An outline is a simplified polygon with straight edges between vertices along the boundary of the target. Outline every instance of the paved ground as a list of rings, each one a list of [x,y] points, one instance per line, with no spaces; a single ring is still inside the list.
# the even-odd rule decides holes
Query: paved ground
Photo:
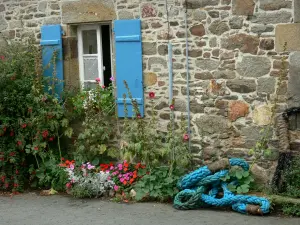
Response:
[[[44,197],[33,194],[27,194],[20,196],[16,196],[12,198],[6,197],[0,197],[0,225],[65,225],[69,224],[74,225],[91,225],[95,224],[100,225],[300,225],[300,218],[260,217],[241,215],[237,213],[206,210],[184,211],[178,211],[173,209],[171,205],[155,204],[151,203],[143,204],[121,204],[96,200],[79,200],[61,196],[56,196]]]

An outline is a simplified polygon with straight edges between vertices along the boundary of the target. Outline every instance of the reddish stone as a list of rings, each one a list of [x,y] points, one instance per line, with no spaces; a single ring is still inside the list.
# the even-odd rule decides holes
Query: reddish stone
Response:
[[[244,117],[249,113],[249,105],[242,101],[238,100],[236,101],[234,101],[230,102],[229,107],[229,118],[231,121],[235,121],[239,118]]]
[[[233,8],[233,14],[236,15],[243,15],[247,16],[249,15],[253,15],[255,6],[255,2],[252,0],[233,0],[233,4],[232,2]]]
[[[142,7],[142,18],[155,17],[157,16],[157,13],[154,7],[150,4],[144,4]]]
[[[219,82],[215,80],[211,80],[209,89],[210,93],[217,94],[219,94],[220,96],[220,92],[223,86],[223,82]]]
[[[236,34],[224,39],[222,39],[221,44],[222,48],[227,48],[225,49],[232,50],[239,49],[241,52],[246,53],[256,54],[258,49],[259,43],[259,38],[255,36],[244,34],[240,33],[242,34]]]
[[[190,31],[192,35],[201,37],[205,35],[205,29],[203,24],[198,24],[200,25],[196,25],[190,28]]]

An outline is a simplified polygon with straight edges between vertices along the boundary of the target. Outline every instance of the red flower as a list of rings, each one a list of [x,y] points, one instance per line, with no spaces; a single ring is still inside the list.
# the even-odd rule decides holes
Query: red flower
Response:
[[[38,151],[36,150],[39,150],[38,146],[36,146],[35,145],[34,150]]]
[[[69,189],[73,186],[72,185],[70,182],[66,184],[66,188]]]
[[[18,184],[14,183],[14,185],[13,185],[15,188],[19,186]]]
[[[101,78],[97,78],[94,80],[98,83],[100,83],[101,80],[99,79]]]
[[[1,55],[0,58],[0,60],[4,60],[5,58],[5,56]]]
[[[184,134],[183,137],[184,141],[188,141],[189,139],[189,135],[188,134]]]
[[[8,155],[11,156],[15,156],[17,154],[14,152],[12,152]]]
[[[14,132],[12,130],[10,133],[10,136],[14,136]]]
[[[104,89],[105,87],[103,84],[102,88]]]
[[[155,99],[155,93],[154,92],[150,92],[149,94],[149,98],[153,99],[154,97]]]
[[[27,127],[27,124],[23,124],[21,125],[23,129]]]
[[[174,108],[175,108],[173,104],[168,107],[172,110],[174,110]]]
[[[126,179],[125,181],[124,179],[123,184],[126,185],[127,183]]]
[[[23,145],[22,144],[22,142],[21,141],[17,141],[17,146]]]
[[[3,129],[4,133],[7,129],[5,126]]]
[[[20,174],[19,173],[18,169],[17,171],[16,169],[16,175]]]
[[[50,142],[54,140],[54,137],[50,137],[49,140]]]
[[[50,133],[46,130],[42,132],[42,135],[45,139],[49,134]]]
[[[141,119],[141,114],[138,113],[137,116],[138,119]]]

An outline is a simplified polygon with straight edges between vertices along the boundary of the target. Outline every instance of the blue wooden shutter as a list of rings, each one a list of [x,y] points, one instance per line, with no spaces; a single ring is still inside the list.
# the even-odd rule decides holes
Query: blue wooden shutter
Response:
[[[54,52],[57,52],[57,56],[55,66],[56,64],[56,74],[58,81],[55,86],[55,91],[57,95],[58,99],[60,97],[63,90],[63,62],[62,33],[62,29],[60,25],[45,25],[41,27],[41,41],[40,43],[42,47],[42,62],[44,69],[44,76],[47,77],[51,77],[53,74],[53,64],[51,63],[53,60]]]
[[[138,104],[141,116],[144,116],[144,102],[143,79],[142,49],[141,26],[141,20],[118,20],[114,22],[116,66],[117,103],[118,109],[118,117],[125,117],[124,108],[124,99],[123,94],[127,94],[126,103],[128,111],[128,117],[133,117],[133,107],[129,98],[128,97],[127,91],[124,85],[124,79],[128,84],[132,96],[137,103]]]

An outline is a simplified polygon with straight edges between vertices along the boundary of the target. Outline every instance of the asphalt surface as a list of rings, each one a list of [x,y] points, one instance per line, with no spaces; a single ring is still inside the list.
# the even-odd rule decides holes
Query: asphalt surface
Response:
[[[230,212],[207,210],[179,211],[174,209],[171,205],[157,204],[153,203],[123,204],[98,200],[79,200],[64,196],[39,196],[33,193],[11,197],[0,197],[0,225],[69,225],[128,225],[300,225],[300,218],[286,218],[266,216],[262,217],[242,215],[234,212]]]

